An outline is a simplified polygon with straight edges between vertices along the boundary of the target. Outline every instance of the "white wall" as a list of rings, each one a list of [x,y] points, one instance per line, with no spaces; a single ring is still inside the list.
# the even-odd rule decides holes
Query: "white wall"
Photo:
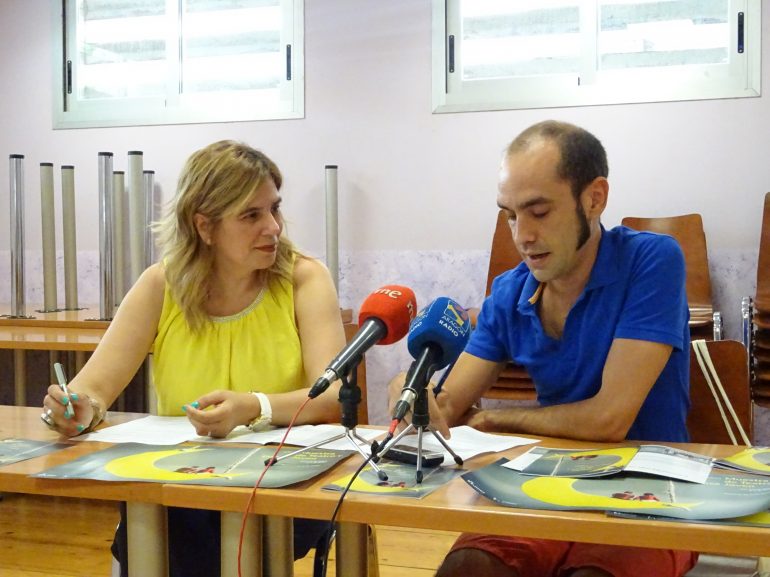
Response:
[[[51,162],[61,164],[76,165],[78,244],[88,266],[80,271],[82,295],[84,275],[91,295],[97,294],[97,152],[115,152],[115,169],[126,168],[126,151],[143,149],[145,169],[154,169],[165,200],[171,199],[182,162],[192,151],[220,138],[244,140],[272,155],[285,174],[284,203],[291,234],[301,247],[316,255],[324,254],[324,164],[339,164],[340,193],[341,303],[355,309],[370,291],[386,282],[414,286],[420,307],[443,293],[470,305],[480,302],[486,277],[486,257],[496,216],[495,196],[499,153],[521,129],[544,118],[558,118],[585,126],[604,142],[610,158],[611,200],[603,222],[611,227],[625,215],[649,216],[693,212],[703,214],[710,248],[715,299],[727,318],[728,337],[739,335],[738,304],[741,296],[753,292],[763,195],[770,190],[770,102],[768,98],[431,115],[430,0],[319,0],[306,2],[306,119],[284,121],[52,131],[51,5],[49,0],[0,0],[0,212],[0,301],[9,299],[9,219],[8,154],[26,155],[27,248],[39,260],[40,239],[39,162]],[[396,347],[377,347],[367,357],[370,385],[370,417],[384,423],[384,382],[410,359],[402,342]],[[763,44],[763,78],[767,87],[770,64],[770,41]],[[770,9],[763,12],[763,36],[770,34]],[[40,294],[39,266],[34,276],[27,281]]]
[[[176,126],[64,130],[51,129],[51,6],[49,0],[4,0],[0,4],[0,69],[4,81],[0,90],[0,156],[16,153],[26,154],[28,248],[40,248],[38,162],[76,165],[79,249],[98,249],[96,218],[96,152],[114,151],[116,169],[125,168],[127,150],[144,150],[146,168],[154,169],[165,198],[170,198],[182,161],[196,148],[220,138],[242,139],[272,154],[287,176],[286,213],[292,222],[291,233],[301,245],[317,254],[323,253],[323,165],[340,164],[341,247],[350,250],[425,249],[460,250],[489,248],[499,152],[518,131],[537,120],[552,117],[579,123],[596,133],[604,142],[610,155],[612,196],[605,222],[612,226],[625,214],[647,215],[696,211],[704,215],[710,248],[755,248],[758,242],[760,198],[770,189],[770,108],[767,98],[433,115],[430,100],[430,2],[426,0],[326,0],[306,3],[306,119],[299,120]],[[0,207],[8,206],[8,162],[0,159]],[[8,211],[0,210],[0,250],[8,248]],[[766,82],[770,65],[770,43],[764,43],[763,76]],[[770,29],[770,11],[764,10],[763,35]]]

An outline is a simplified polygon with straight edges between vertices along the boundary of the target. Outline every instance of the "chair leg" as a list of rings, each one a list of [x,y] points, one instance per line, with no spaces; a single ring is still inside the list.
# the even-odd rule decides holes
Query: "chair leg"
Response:
[[[368,560],[367,567],[367,577],[380,577],[379,569],[378,552],[375,528],[372,524],[368,526],[367,551],[367,556]]]
[[[713,324],[713,340],[717,341],[723,339],[723,322],[721,312],[713,312],[712,318]]]

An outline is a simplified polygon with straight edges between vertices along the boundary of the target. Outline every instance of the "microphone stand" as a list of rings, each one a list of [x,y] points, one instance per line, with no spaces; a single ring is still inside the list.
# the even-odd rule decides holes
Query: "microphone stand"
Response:
[[[454,459],[456,464],[462,466],[463,462],[462,458],[453,451],[446,441],[430,423],[429,408],[427,393],[427,385],[431,370],[420,372],[419,391],[415,399],[411,423],[400,433],[383,446],[373,460],[379,461],[399,440],[413,430],[417,431],[417,457],[415,478],[417,483],[421,484],[423,480],[422,463],[422,447],[423,435],[426,430],[430,432]]]
[[[360,355],[353,360],[348,376],[340,376],[342,382],[338,399],[341,404],[341,425],[346,429],[342,433],[288,453],[273,460],[273,465],[284,459],[335,441],[345,437],[365,460],[369,460],[369,455],[362,449],[361,444],[368,446],[369,442],[355,431],[358,421],[358,409],[362,396],[360,388],[357,384],[357,368],[362,359]],[[372,461],[371,466],[381,480],[387,480],[387,474]],[[269,458],[264,464],[269,463]]]

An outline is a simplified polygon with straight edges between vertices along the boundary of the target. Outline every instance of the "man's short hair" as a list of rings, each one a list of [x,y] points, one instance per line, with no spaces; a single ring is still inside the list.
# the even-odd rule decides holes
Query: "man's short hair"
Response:
[[[606,178],[608,174],[608,165],[606,152],[602,144],[593,134],[582,128],[569,123],[551,120],[547,120],[533,125],[521,132],[509,145],[506,152],[506,156],[527,150],[533,143],[539,140],[550,140],[556,143],[559,149],[561,158],[560,162],[556,169],[557,176],[569,182],[574,196],[578,198],[584,188],[596,178],[601,176]]]

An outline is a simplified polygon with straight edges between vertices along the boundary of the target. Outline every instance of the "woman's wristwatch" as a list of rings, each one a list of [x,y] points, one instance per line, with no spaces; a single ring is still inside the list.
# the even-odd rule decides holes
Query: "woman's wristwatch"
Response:
[[[102,407],[100,403],[95,399],[89,395],[88,397],[89,403],[93,410],[93,414],[90,424],[79,434],[85,434],[93,431],[95,427],[99,425],[103,420],[106,414],[106,409]]]
[[[252,393],[258,400],[260,404],[260,414],[247,425],[252,431],[257,432],[264,430],[270,426],[272,422],[272,407],[268,398],[264,393],[251,391]]]

